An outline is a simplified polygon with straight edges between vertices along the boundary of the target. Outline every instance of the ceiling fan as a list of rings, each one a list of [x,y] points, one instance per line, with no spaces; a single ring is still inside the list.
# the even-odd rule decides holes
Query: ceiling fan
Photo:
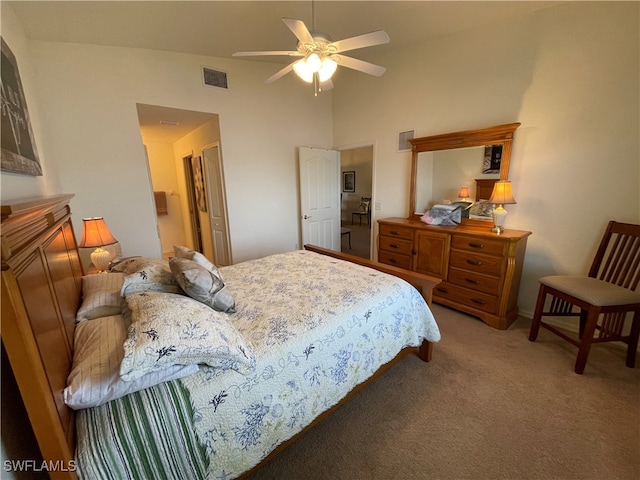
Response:
[[[302,57],[283,68],[267,79],[264,83],[272,83],[293,70],[306,83],[314,83],[315,96],[321,91],[331,89],[333,85],[331,78],[339,65],[375,76],[381,76],[387,70],[383,67],[341,54],[347,51],[389,43],[390,39],[386,32],[381,30],[333,42],[327,34],[315,30],[315,13],[312,1],[312,30],[308,29],[303,21],[286,18],[281,19],[298,40],[296,51],[258,51],[236,52],[233,56],[279,56]]]

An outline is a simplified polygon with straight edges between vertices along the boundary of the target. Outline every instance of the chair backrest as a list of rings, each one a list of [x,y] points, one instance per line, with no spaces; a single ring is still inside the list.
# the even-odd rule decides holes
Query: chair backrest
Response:
[[[370,209],[370,207],[371,197],[361,197],[360,206],[360,210],[364,213],[368,213]]]
[[[610,221],[606,229],[600,245],[595,255],[593,263],[589,272],[589,276],[635,291],[640,281],[640,225],[630,224]]]

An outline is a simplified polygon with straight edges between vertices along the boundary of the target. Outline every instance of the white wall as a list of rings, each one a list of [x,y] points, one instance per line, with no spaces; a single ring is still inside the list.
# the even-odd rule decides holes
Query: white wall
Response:
[[[183,217],[182,200],[184,196],[183,177],[178,176],[172,143],[145,142],[148,159],[153,191],[161,191],[165,192],[167,204],[167,214],[156,216],[161,246],[162,255],[166,258],[173,253],[173,245],[186,245],[185,228],[185,221]]]
[[[540,276],[560,272],[585,273],[607,222],[611,219],[635,223],[640,221],[639,71],[639,2],[573,2],[540,11],[519,20],[448,37],[433,39],[380,62],[388,69],[382,78],[366,78],[356,73],[344,73],[335,81],[333,126],[336,145],[376,138],[375,199],[381,206],[375,217],[407,216],[410,172],[410,152],[396,153],[396,132],[411,126],[418,137],[521,121],[522,125],[516,132],[510,173],[517,205],[508,206],[507,228],[533,231],[528,243],[519,301],[522,314],[532,315]]]
[[[297,194],[297,146],[331,147],[331,99],[329,95],[315,97],[308,87],[288,77],[267,86],[263,81],[273,73],[274,66],[265,63],[220,59],[158,51],[32,41],[26,54],[33,68],[34,90],[38,91],[38,103],[46,118],[46,131],[35,135],[49,139],[45,152],[57,162],[62,191],[77,194],[72,204],[77,235],[82,216],[103,216],[122,245],[123,255],[160,255],[151,186],[137,119],[136,102],[219,114],[234,258],[235,262],[293,249],[299,242],[299,210]],[[201,65],[219,68],[229,73],[229,91],[202,85]],[[2,199],[8,198],[17,191],[2,192]]]
[[[46,119],[41,113],[38,100],[39,89],[33,78],[33,61],[29,54],[29,43],[24,36],[24,32],[10,6],[4,2],[0,4],[1,35],[15,57],[24,93],[37,150],[43,172],[43,176],[32,176],[3,172],[0,176],[1,194],[2,200],[50,195],[61,193],[60,181],[56,163],[49,151],[49,137],[46,130]]]

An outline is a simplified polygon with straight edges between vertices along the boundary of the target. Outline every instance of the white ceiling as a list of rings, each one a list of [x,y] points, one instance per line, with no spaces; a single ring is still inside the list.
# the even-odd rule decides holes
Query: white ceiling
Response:
[[[271,50],[294,50],[297,40],[281,20],[284,17],[302,20],[312,29],[312,1],[306,1],[114,1],[22,1],[2,0],[2,5],[11,4],[28,39],[164,50],[228,58],[236,51]],[[350,56],[375,63],[378,55],[391,52],[404,46],[431,38],[498,23],[561,3],[557,1],[320,1],[314,2],[316,30],[329,34],[334,41],[381,29],[386,31],[392,40],[389,44],[352,51]],[[287,63],[292,59],[285,57],[246,57],[247,60]],[[149,112],[149,117],[156,123],[158,119]]]

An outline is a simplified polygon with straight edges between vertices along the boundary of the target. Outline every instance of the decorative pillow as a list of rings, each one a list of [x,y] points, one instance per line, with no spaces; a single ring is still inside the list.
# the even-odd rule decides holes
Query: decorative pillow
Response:
[[[370,202],[368,201],[361,201],[360,204],[360,211],[363,213],[368,213],[369,211]]]
[[[101,273],[82,277],[82,303],[76,315],[76,320],[78,322],[121,313],[122,299],[120,294],[124,279],[124,273]]]
[[[245,375],[255,370],[255,359],[252,347],[229,321],[227,315],[217,312],[204,304],[184,295],[152,292],[144,292],[126,296],[127,303],[132,313],[132,321],[124,347],[125,354],[120,369],[121,379],[128,381],[132,381],[147,373],[162,370],[171,365],[188,365],[202,363],[222,369],[233,369]]]
[[[166,261],[160,260],[161,261],[148,263],[137,271],[135,271],[124,277],[124,280],[121,292],[122,296],[146,291],[150,291],[170,293],[179,293],[181,290]]]
[[[213,272],[222,279],[219,274],[216,266],[211,262],[201,253],[188,248],[188,247],[174,245],[174,253],[176,257],[195,261],[198,264],[202,266],[208,270]]]
[[[135,257],[129,257],[111,265],[110,270],[112,272],[121,272],[128,275],[136,272],[150,265],[166,265],[167,263],[164,259],[157,258],[137,256]]]
[[[194,261],[183,258],[171,258],[169,262],[170,269],[173,274],[175,279],[184,292],[192,298],[201,302],[218,311],[230,313],[235,312],[235,300],[219,275],[207,269]]]
[[[119,375],[120,367],[124,352],[123,345],[126,335],[126,330],[122,316],[116,315],[96,319],[90,322],[82,322],[75,328],[75,335],[73,367],[63,394],[64,401],[71,409],[79,409],[93,407],[134,392],[167,381],[183,377],[198,371],[198,365],[174,366],[145,375],[132,382],[124,382]]]

